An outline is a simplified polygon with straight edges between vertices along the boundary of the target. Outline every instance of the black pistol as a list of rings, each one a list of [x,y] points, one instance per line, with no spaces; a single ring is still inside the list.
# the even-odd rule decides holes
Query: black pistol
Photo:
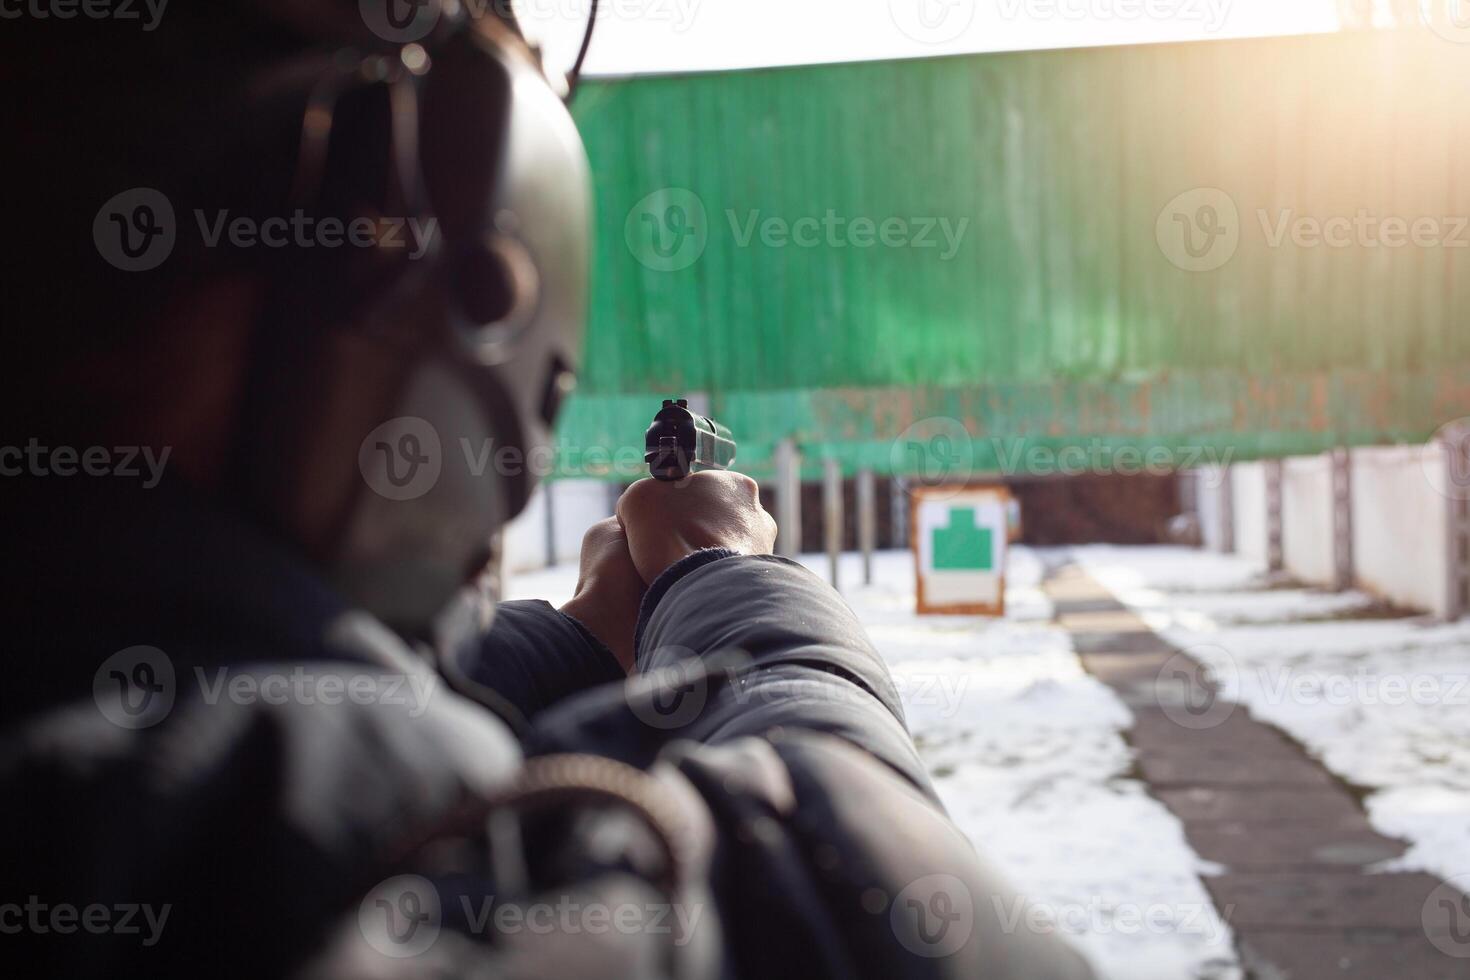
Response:
[[[733,463],[737,446],[729,430],[713,420],[691,413],[686,399],[666,399],[647,430],[645,438],[645,461],[653,478],[663,481],[678,481],[699,470],[726,469]]]

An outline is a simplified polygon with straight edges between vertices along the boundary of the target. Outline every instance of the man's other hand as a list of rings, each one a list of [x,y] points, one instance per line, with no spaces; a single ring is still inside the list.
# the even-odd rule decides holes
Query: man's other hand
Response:
[[[647,479],[634,484],[622,495],[617,508],[618,519],[625,531],[632,560],[644,582],[651,583],[669,566],[700,549],[725,548],[743,554],[769,554],[773,550],[777,529],[774,519],[762,508],[756,482],[743,474],[714,470],[695,473],[678,483]]]
[[[626,672],[631,672],[634,665],[634,635],[645,586],[630,556],[628,540],[617,518],[609,518],[591,526],[584,536],[581,549],[579,578],[574,598],[560,608],[562,612],[578,621],[606,645]]]

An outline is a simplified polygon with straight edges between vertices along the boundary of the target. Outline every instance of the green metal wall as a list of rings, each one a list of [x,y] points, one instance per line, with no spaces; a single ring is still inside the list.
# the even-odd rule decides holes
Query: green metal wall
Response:
[[[903,467],[893,439],[924,417],[955,418],[972,436],[975,467],[996,470],[1014,447],[1078,443],[1234,453],[1235,458],[1314,451],[1338,444],[1425,439],[1441,422],[1470,413],[1470,231],[1452,219],[1470,213],[1470,52],[1426,31],[963,57],[589,83],[576,108],[594,168],[597,208],[593,306],[581,388],[561,422],[564,473],[603,473],[596,450],[634,445],[661,393],[700,391],[742,440],[741,466],[762,474],[773,440],[791,434],[815,457],[830,453],[887,471]],[[1226,265],[1209,272],[1184,271],[1160,245],[1155,226],[1172,198],[1198,187],[1222,191],[1239,210],[1240,245]],[[1267,230],[1285,209],[1310,217],[1433,218],[1449,246],[1272,247]],[[847,221],[902,219],[913,236],[931,219],[964,231],[957,247],[905,247],[850,232],[812,247],[741,238],[752,216],[794,222],[833,214]],[[650,247],[655,227],[674,245],[668,222],[683,215],[691,245],[668,261]]]

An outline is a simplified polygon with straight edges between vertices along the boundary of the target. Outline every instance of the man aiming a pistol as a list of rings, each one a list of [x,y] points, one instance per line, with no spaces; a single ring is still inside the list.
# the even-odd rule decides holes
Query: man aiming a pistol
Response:
[[[1055,937],[1003,927],[1013,899],[944,814],[913,745],[888,671],[841,598],[801,566],[771,555],[776,530],[748,477],[718,469],[638,482],[585,538],[577,595],[559,611],[544,603],[496,603],[495,538],[533,490],[524,471],[473,476],[449,463],[458,441],[543,448],[576,367],[586,306],[589,179],[576,129],[507,6],[219,0],[170,10],[149,33],[91,19],[8,22],[8,66],[19,82],[0,115],[16,173],[26,175],[5,255],[10,377],[3,390],[4,444],[49,446],[51,464],[4,480],[7,545],[1,557],[13,662],[23,675],[0,703],[0,829],[12,855],[3,893],[38,911],[3,947],[40,976],[988,977],[1085,978],[1086,966]],[[126,446],[169,455],[157,486],[102,466]],[[157,928],[140,937],[126,909],[149,911]],[[412,250],[392,228],[436,229]]]

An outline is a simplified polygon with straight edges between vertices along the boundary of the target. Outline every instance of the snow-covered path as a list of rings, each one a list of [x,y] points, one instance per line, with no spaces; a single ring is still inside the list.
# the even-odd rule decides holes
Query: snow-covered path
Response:
[[[1446,625],[1419,618],[1353,618],[1380,614],[1369,597],[1360,593],[1335,594],[1296,589],[1266,589],[1260,567],[1239,558],[1184,549],[1091,547],[1072,550],[1079,562],[1166,639],[1210,666],[1222,683],[1224,696],[1293,737],[1335,774],[1365,791],[1370,820],[1381,833],[1411,841],[1411,851],[1390,866],[1393,870],[1423,870],[1447,879],[1470,875],[1470,621]]]

